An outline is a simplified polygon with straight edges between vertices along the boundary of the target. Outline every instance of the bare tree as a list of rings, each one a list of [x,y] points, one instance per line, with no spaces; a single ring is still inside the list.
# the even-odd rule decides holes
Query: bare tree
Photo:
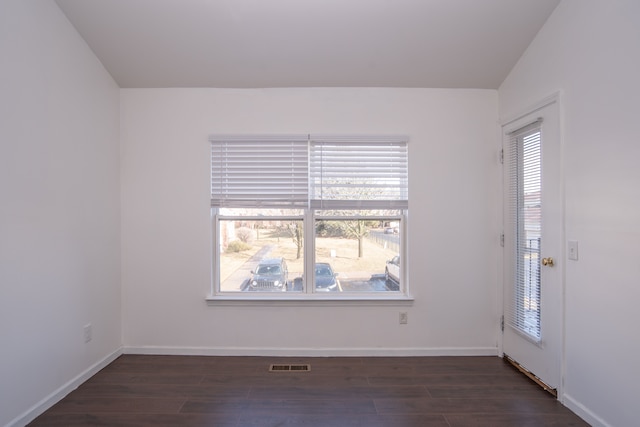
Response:
[[[377,227],[378,221],[374,220],[356,219],[358,220],[330,220],[320,221],[317,226],[317,231],[319,234],[331,236],[342,237],[349,239],[354,239],[358,241],[358,257],[361,258],[364,256],[364,241],[369,232],[369,229]]]
[[[296,251],[296,259],[300,259],[302,255],[303,247],[303,225],[301,221],[295,221],[289,224],[288,224],[287,228],[293,240],[296,245],[297,250]]]
[[[358,257],[361,258],[364,256],[364,240],[368,233],[370,226],[371,221],[359,220],[352,220],[343,222],[345,235],[346,237],[356,239],[358,242]]]

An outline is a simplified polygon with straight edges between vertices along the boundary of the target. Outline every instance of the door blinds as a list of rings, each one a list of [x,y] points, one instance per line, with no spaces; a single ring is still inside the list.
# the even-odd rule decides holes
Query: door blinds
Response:
[[[507,320],[510,326],[538,343],[540,339],[540,268],[542,188],[541,173],[541,119],[508,134],[508,144],[506,148],[505,159],[507,164],[509,193],[508,198],[509,219],[512,229],[510,234],[513,238],[513,244],[515,260]]]

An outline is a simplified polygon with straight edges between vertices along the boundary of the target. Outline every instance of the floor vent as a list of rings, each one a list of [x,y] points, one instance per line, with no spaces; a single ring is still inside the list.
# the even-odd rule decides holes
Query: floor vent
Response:
[[[311,366],[308,364],[271,364],[269,368],[269,372],[308,372],[311,370]]]

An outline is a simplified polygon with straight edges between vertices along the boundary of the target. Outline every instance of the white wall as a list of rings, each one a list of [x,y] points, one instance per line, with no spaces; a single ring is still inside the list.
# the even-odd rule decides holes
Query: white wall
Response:
[[[496,294],[500,200],[498,192],[500,178],[497,157],[497,92],[486,90],[378,89],[280,89],[258,90],[186,89],[122,89],[121,94],[122,194],[124,335],[125,350],[136,352],[187,352],[211,354],[435,354],[497,354],[497,311]],[[408,134],[410,138],[410,242],[409,277],[415,302],[411,307],[385,306],[208,306],[204,301],[210,290],[211,226],[209,205],[210,161],[208,135],[215,133],[305,133]],[[409,311],[409,325],[398,325],[398,311]]]
[[[118,351],[121,343],[119,156],[119,89],[53,1],[3,0],[0,4],[0,393],[0,425],[21,425],[54,401],[89,370]],[[85,345],[82,327],[89,322],[93,324],[93,340]]]
[[[566,346],[565,403],[594,425],[629,426],[638,424],[637,391],[640,373],[637,363],[640,352],[637,323],[640,294],[640,268],[638,243],[640,239],[640,131],[638,125],[640,113],[640,2],[633,0],[563,0],[499,90],[501,117],[509,116],[556,90],[562,90],[564,113],[564,164],[566,200],[566,239],[579,241],[579,261],[566,261]]]

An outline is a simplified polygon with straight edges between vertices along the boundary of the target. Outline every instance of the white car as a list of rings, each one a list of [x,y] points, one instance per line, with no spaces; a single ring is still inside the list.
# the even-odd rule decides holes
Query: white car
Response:
[[[400,281],[400,256],[398,255],[386,262],[385,273],[385,278],[387,282],[392,281],[399,283]]]

